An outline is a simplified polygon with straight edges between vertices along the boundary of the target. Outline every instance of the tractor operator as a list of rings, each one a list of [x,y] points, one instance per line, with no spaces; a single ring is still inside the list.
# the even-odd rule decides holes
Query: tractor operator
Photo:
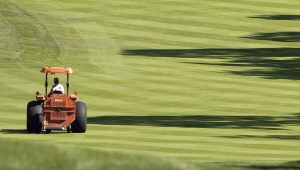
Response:
[[[53,94],[64,94],[64,89],[63,84],[62,86],[59,82],[59,78],[55,77],[54,80],[54,84],[51,89],[49,96]]]

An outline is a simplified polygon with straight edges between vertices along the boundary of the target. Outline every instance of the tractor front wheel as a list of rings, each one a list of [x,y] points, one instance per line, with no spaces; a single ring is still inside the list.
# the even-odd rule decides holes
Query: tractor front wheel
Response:
[[[71,131],[74,133],[84,133],[86,132],[87,124],[87,111],[86,104],[83,102],[78,101],[74,104],[76,104],[76,116],[75,120],[71,125]]]

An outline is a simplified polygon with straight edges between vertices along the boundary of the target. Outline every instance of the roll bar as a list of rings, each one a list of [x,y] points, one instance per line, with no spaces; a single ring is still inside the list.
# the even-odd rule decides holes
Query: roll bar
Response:
[[[74,73],[73,72],[73,69],[69,67],[43,67],[41,71],[43,74],[44,72],[46,76],[45,79],[45,95],[47,98],[48,87],[49,83],[48,82],[48,74],[51,73],[49,74],[62,73],[66,73],[67,75],[67,84],[66,82],[67,90],[67,95],[69,95],[70,79],[69,73],[70,74]]]

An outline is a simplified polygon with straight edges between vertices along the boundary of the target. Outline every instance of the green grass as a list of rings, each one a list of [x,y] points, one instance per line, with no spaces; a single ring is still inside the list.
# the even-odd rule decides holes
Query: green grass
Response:
[[[194,167],[190,165],[174,161],[175,160],[169,160],[159,157],[151,157],[117,153],[111,152],[96,152],[89,149],[83,149],[80,147],[68,148],[70,147],[63,147],[51,144],[46,144],[42,145],[37,143],[16,141],[8,140],[0,141],[1,154],[0,156],[1,160],[0,169],[30,169],[34,170],[43,169],[71,169],[75,170],[80,169],[110,169],[115,170],[122,169],[126,170],[137,169],[162,169],[160,170],[174,169],[179,170],[188,168],[189,169],[194,169]]]
[[[30,154],[30,148],[21,155],[15,145],[21,147],[32,144],[35,150],[41,147],[41,152],[33,158],[43,157],[37,165],[42,165],[45,160],[59,161],[58,168],[66,161],[69,169],[87,169],[73,164],[77,157],[58,159],[57,156],[65,152],[70,155],[79,154],[85,155],[84,159],[99,160],[92,168],[96,169],[103,166],[107,169],[120,169],[120,165],[128,169],[147,169],[163,158],[156,169],[195,169],[299,169],[300,151],[300,109],[299,105],[300,93],[299,49],[300,2],[293,0],[260,1],[256,0],[189,0],[183,1],[177,0],[145,1],[135,0],[127,1],[115,0],[109,1],[97,0],[53,0],[33,1],[0,0],[0,80],[1,98],[0,117],[1,159],[0,164],[7,169],[20,169],[24,163],[30,170],[30,164],[26,164],[25,154]],[[42,66],[72,66],[76,72],[71,77],[71,91],[78,91],[81,100],[86,102],[88,107],[88,130],[86,134],[76,134],[56,133],[48,135],[29,135],[24,133],[25,125],[25,109],[27,102],[33,99],[36,91],[44,92],[43,86],[44,76],[39,71]],[[20,166],[12,167],[10,157],[16,157]],[[51,164],[44,169],[50,169],[56,165]],[[135,163],[129,165],[133,158]],[[52,143],[55,149],[51,151]]]

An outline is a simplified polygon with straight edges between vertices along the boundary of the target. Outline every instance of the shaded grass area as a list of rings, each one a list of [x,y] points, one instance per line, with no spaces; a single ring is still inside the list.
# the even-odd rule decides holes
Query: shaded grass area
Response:
[[[115,152],[109,152],[87,149],[83,149],[84,146],[78,144],[78,147],[70,146],[72,147],[64,147],[53,144],[41,144],[34,142],[28,142],[5,139],[1,139],[0,144],[0,169],[10,170],[29,169],[36,170],[40,169],[47,170],[53,169],[82,170],[86,169],[95,170],[101,169],[110,170],[131,170],[135,169],[140,170],[154,170],[152,169],[161,170],[207,170],[207,169],[214,170],[222,169],[245,170],[261,170],[265,169],[272,170],[291,169],[291,170],[300,168],[300,161],[292,161],[279,164],[272,164],[256,163],[252,164],[244,163],[230,163],[226,162],[206,163],[189,163],[172,159],[166,159],[162,157],[157,157],[138,155],[134,155]]]
[[[134,49],[123,50],[122,54],[129,56],[134,56],[157,57],[163,57],[186,58],[198,58],[211,57],[211,59],[218,59],[216,58],[224,59],[232,57],[242,58],[249,58],[249,60],[252,58],[258,60],[262,58],[269,57],[286,57],[291,56],[300,57],[299,48],[286,48],[282,47],[283,48],[246,48],[236,49],[218,48],[196,49],[138,49],[134,50]]]
[[[270,20],[289,20],[293,21],[300,20],[300,15],[291,15],[283,14],[281,15],[259,15],[248,17],[251,18],[265,19]]]
[[[0,133],[5,134],[19,134],[19,135],[23,134],[27,134],[29,135],[26,129],[0,129]],[[51,134],[59,135],[60,134],[67,134],[67,132],[65,131],[61,131],[57,130],[59,131],[52,131]],[[49,134],[45,132],[47,131],[43,131],[37,134]]]
[[[209,114],[211,115],[204,115],[180,116],[107,116],[89,117],[88,122],[92,124],[113,125],[127,125],[150,126],[172,127],[193,128],[238,128],[269,129],[279,130],[281,127],[288,126],[296,126],[300,125],[300,117],[298,113],[293,116],[276,117],[270,116],[221,116],[215,115]]]
[[[218,48],[196,49],[147,49],[125,50],[122,53],[123,55],[130,56],[162,57],[179,58],[185,58],[208,59],[221,59],[224,61],[222,62],[207,63],[203,62],[186,62],[186,63],[203,65],[228,66],[242,67],[240,66],[256,67],[253,69],[248,69],[241,71],[228,71],[231,73],[247,76],[258,76],[266,78],[275,79],[292,79],[296,80],[300,78],[300,61],[300,48],[283,48],[254,48],[234,49]]]
[[[271,33],[258,33],[244,37],[242,38],[246,38],[258,40],[267,40],[271,41],[286,42],[300,42],[300,32],[273,32]]]
[[[291,161],[289,162],[288,162],[280,164],[275,165],[259,164],[247,166],[240,166],[243,167],[254,170],[293,170],[300,169],[300,161]]]
[[[300,66],[299,63],[300,52],[299,48],[294,48],[278,47],[276,48],[239,48],[233,49],[227,48],[214,48],[192,49],[129,49],[121,51],[123,55],[136,56],[161,57],[188,58],[215,59],[222,59],[225,61],[221,63],[216,62],[210,65],[229,66],[235,66],[239,67],[243,66],[256,67],[253,69],[248,69],[241,71],[227,71],[231,73],[246,76],[257,76],[274,79],[291,79],[295,80],[299,79],[300,72],[299,71]],[[256,40],[266,40],[276,42],[292,42],[296,43],[300,41],[299,32],[272,32],[270,33],[255,33],[251,35],[242,37],[240,38],[246,38]],[[298,20],[300,15],[259,15],[250,17],[248,18],[256,18],[278,20]],[[186,63],[204,65],[209,63],[193,62],[184,62]]]
[[[27,134],[27,130],[25,129],[2,129],[1,128],[0,133],[7,134]]]
[[[144,169],[148,170],[152,169],[165,170],[197,169],[191,165],[173,160],[169,160],[162,158],[149,157],[138,155],[123,154],[110,152],[95,151],[88,149],[81,149],[82,145],[78,144],[78,147],[61,147],[54,144],[51,145],[28,142],[24,142],[9,140],[5,140],[1,139],[0,144],[0,169],[7,170],[29,169],[34,170],[42,169],[46,170],[55,169],[78,170],[88,169],[95,170],[103,169],[108,170],[123,170]]]
[[[300,140],[300,135],[266,135],[262,136],[258,135],[237,135],[235,136],[224,136],[222,137],[229,138],[250,138],[248,139],[253,138],[268,139],[273,139],[288,140]]]

